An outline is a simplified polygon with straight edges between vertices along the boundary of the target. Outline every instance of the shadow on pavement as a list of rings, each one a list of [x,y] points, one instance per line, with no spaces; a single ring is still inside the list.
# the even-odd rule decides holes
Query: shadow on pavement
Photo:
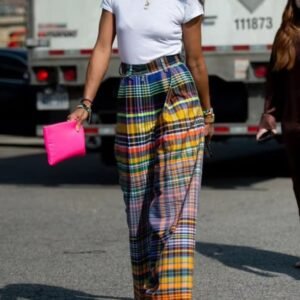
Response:
[[[67,184],[109,185],[113,185],[118,184],[118,177],[116,167],[108,167],[100,164],[99,155],[95,153],[91,153],[82,158],[75,158],[61,163],[54,167],[48,166],[45,153],[40,154],[17,156],[5,158],[0,158],[0,184],[40,185],[49,186],[57,186]]]
[[[0,289],[0,296],[1,300],[17,300],[21,298],[31,300],[54,300],[52,299],[61,300],[80,300],[84,299],[89,300],[99,300],[103,299],[116,300],[133,300],[133,298],[116,297],[110,296],[93,295],[78,291],[63,288],[44,285],[32,284],[11,284],[13,285],[8,285],[2,289]]]
[[[197,242],[196,247],[197,252],[205,256],[218,261],[224,265],[229,267],[264,277],[276,277],[275,273],[288,275],[296,280],[300,280],[300,270],[293,267],[293,266],[299,259],[299,257],[271,251],[253,248],[253,247],[231,245]]]
[[[203,177],[203,185],[219,189],[231,189],[237,187],[246,187],[257,182],[278,177],[289,177],[289,173],[287,160],[284,149],[276,149],[250,155],[242,156],[237,156],[239,157],[224,160],[214,161],[206,160],[204,164]]]
[[[8,184],[57,186],[67,184],[75,185],[79,184],[94,185],[114,185],[118,184],[118,176],[116,166],[105,166],[100,161],[99,154],[95,153],[89,153],[85,158],[77,158],[66,161],[54,167],[47,166],[46,156],[42,149],[33,149],[31,154],[26,148],[27,156],[23,150],[18,149],[16,155],[0,155],[0,184]],[[203,185],[219,189],[230,189],[239,187],[246,188],[257,182],[277,177],[288,177],[288,169],[285,155],[283,149],[276,149],[256,153],[240,155],[233,155],[229,157],[218,158],[218,152],[215,159],[206,159],[204,165]],[[9,148],[5,148],[6,154]]]

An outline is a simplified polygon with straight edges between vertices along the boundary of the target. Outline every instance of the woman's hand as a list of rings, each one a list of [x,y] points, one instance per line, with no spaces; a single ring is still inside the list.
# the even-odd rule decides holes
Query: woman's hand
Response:
[[[78,132],[80,128],[85,120],[87,120],[89,115],[87,111],[85,109],[81,108],[77,108],[66,118],[70,121],[77,121],[76,129]]]
[[[205,126],[204,130],[205,138],[209,141],[211,140],[214,133],[214,124],[212,123],[206,123]]]

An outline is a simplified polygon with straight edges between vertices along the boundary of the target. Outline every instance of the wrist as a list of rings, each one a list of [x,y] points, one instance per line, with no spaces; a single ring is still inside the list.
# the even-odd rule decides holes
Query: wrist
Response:
[[[214,111],[212,107],[210,105],[210,107],[203,109],[203,115],[205,116],[209,115],[214,114]]]
[[[86,106],[91,107],[93,103],[93,102],[94,101],[89,98],[85,97],[81,99],[80,102],[81,104],[85,104]]]
[[[75,108],[80,109],[82,109],[87,112],[88,116],[88,123],[92,122],[91,121],[92,113],[91,103],[89,103],[89,102],[85,100],[87,99],[83,99],[79,102],[81,103]]]

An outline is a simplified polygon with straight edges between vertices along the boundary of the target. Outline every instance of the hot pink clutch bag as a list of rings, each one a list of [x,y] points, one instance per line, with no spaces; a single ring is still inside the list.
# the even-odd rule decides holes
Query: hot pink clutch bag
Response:
[[[47,154],[48,160],[49,165],[53,166],[64,160],[74,157],[79,156],[83,156],[86,154],[85,141],[84,131],[82,125],[79,131],[76,130],[76,121],[65,121],[67,122],[56,123],[58,124],[48,125],[43,127],[44,141]]]

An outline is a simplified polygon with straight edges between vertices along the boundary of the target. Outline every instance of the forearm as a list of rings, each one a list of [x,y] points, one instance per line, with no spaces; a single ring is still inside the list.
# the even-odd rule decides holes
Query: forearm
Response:
[[[276,104],[275,97],[279,97],[278,96],[279,87],[283,85],[282,84],[281,79],[278,73],[273,70],[275,62],[273,52],[272,52],[269,65],[268,67],[268,71],[266,79],[265,88],[265,92],[264,113],[266,114],[270,114],[275,115],[277,109]]]
[[[93,101],[95,97],[101,83],[103,79],[108,68],[110,58],[111,54],[111,49],[104,49],[96,46],[90,59],[88,66],[86,75],[86,79],[84,91],[84,97]]]
[[[202,51],[201,32],[201,26],[202,16],[199,16],[184,24],[183,25],[183,39],[186,56],[186,63],[191,73],[195,83],[198,93],[203,111],[204,122],[205,124],[204,133],[208,141],[210,140],[213,134],[213,124],[215,120],[215,116],[213,110],[211,106],[209,90],[209,85],[207,69]]]
[[[272,100],[273,98],[268,97],[265,99],[264,108],[264,113],[267,114],[275,114],[276,112],[276,106],[274,105]]]
[[[265,96],[264,109],[263,113],[266,114],[273,115],[275,118],[278,113],[278,96],[279,88],[282,84],[278,78],[277,79],[277,74],[270,72],[267,77],[266,88]]]
[[[203,109],[206,110],[212,107],[211,106],[209,91],[209,83],[207,70],[206,65],[204,59],[200,58],[199,59],[190,61],[187,61],[187,65],[193,77],[198,93],[201,103]]]

